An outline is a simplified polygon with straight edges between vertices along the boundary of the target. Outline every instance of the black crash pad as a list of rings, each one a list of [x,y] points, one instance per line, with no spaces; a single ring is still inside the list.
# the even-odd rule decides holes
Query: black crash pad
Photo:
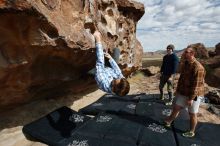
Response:
[[[140,102],[159,102],[163,103],[164,102],[159,99],[160,95],[161,94],[142,94],[140,97],[139,103]],[[166,93],[165,96],[167,96]]]
[[[172,129],[167,129],[157,121],[144,117],[130,116],[122,116],[109,114],[105,113],[101,113],[91,120],[87,122],[82,126],[76,130],[72,136],[75,137],[81,136],[82,137],[88,137],[93,139],[98,139],[102,141],[109,140],[114,140],[115,142],[119,142],[119,143],[113,143],[116,145],[120,145],[121,141],[121,145],[130,144],[130,145],[145,146],[165,146],[169,145],[176,146],[175,138]]]
[[[65,139],[61,141],[60,142],[57,146],[138,146],[134,143],[127,142],[125,141],[121,141],[113,139],[103,138],[96,138],[88,136],[77,134],[73,134],[71,138]]]
[[[101,139],[106,139],[119,141],[127,143],[136,143],[138,140],[139,135],[143,127],[142,125],[129,120],[125,118],[122,118],[116,115],[101,113],[91,120],[87,122],[82,126],[74,132],[74,134]]]
[[[143,118],[142,120],[142,124],[144,127],[144,128],[141,133],[138,143],[138,146],[176,146],[176,142],[174,132],[173,133],[172,128],[167,128],[162,125],[162,124],[157,121],[153,120],[154,119]]]
[[[200,122],[197,124],[196,131],[195,130],[196,134],[195,137],[191,138],[186,138],[182,136],[182,133],[189,129],[189,120],[178,120],[174,121],[174,129],[176,133],[177,141],[177,142],[179,145],[180,146],[188,146],[186,145],[193,146],[218,146],[220,143],[220,137],[219,139],[220,131],[220,125],[218,124],[214,124],[210,123]]]
[[[82,113],[90,115],[96,115],[102,112],[105,112],[113,114],[125,114],[136,115],[136,107],[139,103],[139,109],[142,110],[144,109],[145,111],[144,107],[142,108],[141,109],[140,100],[142,104],[143,103],[146,103],[146,105],[150,102],[160,102],[157,104],[164,104],[157,99],[156,98],[158,95],[151,94],[147,95],[145,93],[141,93],[143,94],[129,95],[123,97],[119,97],[115,95],[107,94],[101,97],[100,99],[93,103],[79,110],[82,112]]]
[[[170,114],[172,112],[172,108],[171,106],[167,106],[161,103],[153,102],[139,102],[136,107],[136,115],[139,116],[150,117],[154,117],[155,120],[160,121]]]
[[[132,102],[139,102],[140,99],[144,97],[143,96],[147,95],[145,93],[141,93],[139,94],[135,94],[123,96],[119,96],[111,94],[106,94],[97,100],[98,101],[104,101],[108,100],[115,101],[122,101],[127,102],[125,101]]]
[[[139,101],[137,102],[132,101],[128,100],[117,100],[115,99],[122,98],[126,98],[126,96],[124,97],[115,97],[115,95],[112,95],[108,94],[103,97],[97,101],[79,110],[83,113],[90,115],[96,115],[102,112],[103,112],[120,115],[132,115],[150,117],[158,121],[163,121],[172,111],[172,106],[166,106],[163,101],[158,100],[157,96],[160,96],[157,94],[151,94],[145,95],[147,94],[141,94],[134,97],[139,97]],[[188,113],[185,109],[181,111],[181,112],[177,119],[187,119],[189,118]]]
[[[92,115],[96,115],[100,113],[100,112],[104,112],[115,113],[120,112],[126,114],[134,114],[135,111],[131,109],[135,108],[132,106],[139,102],[140,98],[141,98],[147,94],[143,93],[139,93],[141,94],[127,95],[122,97],[118,97],[120,96],[110,94],[106,94],[93,103],[81,109],[80,108],[80,112],[84,113],[85,114]],[[126,110],[126,106],[128,107]]]
[[[172,113],[172,106],[168,106],[163,103],[155,101],[151,102],[141,102],[137,103],[135,113],[136,116],[140,116],[149,117],[157,121],[164,121],[164,119]],[[185,119],[189,119],[189,115],[187,110],[186,109],[182,109],[178,117],[177,118],[178,120]]]
[[[96,115],[102,112],[104,112],[114,114],[130,114],[134,115],[135,114],[136,102],[125,101],[109,100],[103,100],[105,101],[101,101],[95,102],[81,109],[80,108],[80,112],[84,113],[85,114],[92,115]]]
[[[64,106],[35,121],[31,122],[31,123],[24,126],[22,130],[25,135],[30,136],[35,139],[45,143],[49,145],[55,145],[60,141],[63,139],[70,138],[72,133],[79,127],[91,118],[76,112],[67,107]]]

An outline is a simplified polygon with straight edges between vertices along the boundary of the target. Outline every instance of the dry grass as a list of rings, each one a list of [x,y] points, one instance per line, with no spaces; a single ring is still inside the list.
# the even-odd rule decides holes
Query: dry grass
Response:
[[[151,66],[159,66],[160,67],[162,63],[162,58],[143,58],[142,61],[142,67],[145,68]]]

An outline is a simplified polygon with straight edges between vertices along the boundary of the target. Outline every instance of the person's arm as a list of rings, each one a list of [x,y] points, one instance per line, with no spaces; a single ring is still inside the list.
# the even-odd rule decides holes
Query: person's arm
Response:
[[[102,41],[101,37],[101,33],[97,30],[96,30],[93,35],[95,39],[96,44],[99,43],[103,42]]]
[[[179,62],[179,60],[177,56],[175,55],[177,54],[173,54],[172,64],[171,62],[172,66],[171,75],[169,79],[168,80],[172,81],[174,83],[175,74],[177,70]]]
[[[95,39],[96,47],[96,57],[97,55],[96,64],[96,68],[99,67],[104,68],[104,55],[103,48],[101,40],[101,33],[99,31],[95,31],[93,35]]]
[[[102,45],[101,43],[96,43],[96,57],[97,55],[96,63],[96,67],[99,67],[97,66],[104,68],[105,63],[104,60],[104,54],[103,50]]]
[[[109,60],[111,66],[114,70],[116,74],[121,75],[119,76],[123,77],[121,70],[118,65],[113,58]]]
[[[164,70],[164,65],[165,57],[164,55],[161,67],[160,72],[162,74]]]
[[[108,76],[108,73],[106,73],[104,61],[104,54],[103,47],[101,41],[101,33],[97,30],[96,30],[93,35],[95,39],[96,45],[96,56],[97,54],[96,63],[96,74],[95,79],[97,83],[99,88],[105,92],[110,93],[112,93],[111,88],[111,81]]]
[[[182,69],[185,67],[183,67],[186,59],[185,58],[185,52],[183,52],[183,55],[182,53],[181,57],[179,61],[179,64],[177,70],[178,73],[182,72]]]
[[[106,56],[109,60],[109,62],[112,68],[116,74],[121,76],[122,78],[123,76],[121,70],[118,65],[115,61],[111,56],[109,53],[105,53],[105,58]]]
[[[179,62],[179,58],[174,54],[173,59],[173,63],[172,74],[175,74],[177,70]]]

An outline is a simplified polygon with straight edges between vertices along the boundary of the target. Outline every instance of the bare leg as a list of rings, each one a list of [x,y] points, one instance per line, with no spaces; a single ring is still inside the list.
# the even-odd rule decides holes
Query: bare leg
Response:
[[[173,108],[173,110],[170,116],[165,119],[165,121],[167,124],[171,124],[173,120],[177,117],[179,113],[182,108],[181,106],[175,104]]]
[[[190,117],[190,130],[191,132],[195,132],[195,130],[197,123],[197,114],[195,113],[189,113]]]

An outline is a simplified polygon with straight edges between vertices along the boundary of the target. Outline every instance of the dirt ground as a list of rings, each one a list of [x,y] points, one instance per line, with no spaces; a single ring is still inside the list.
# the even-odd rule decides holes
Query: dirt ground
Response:
[[[106,94],[100,90],[96,90],[86,95],[82,93],[78,95],[70,95],[57,99],[46,99],[35,101],[31,103],[21,106],[9,111],[0,114],[0,145],[3,146],[43,146],[44,144],[37,142],[31,141],[26,139],[22,132],[22,127],[26,124],[37,119],[62,106],[67,106],[74,110],[78,111],[80,109],[95,101],[103,95]],[[158,75],[153,76],[151,77],[147,77],[140,73],[138,73],[129,79],[131,86],[131,90],[129,94],[146,93],[146,94],[155,93],[159,93],[158,89],[159,79]],[[207,104],[202,104],[198,115],[199,121],[215,123],[220,124],[220,117],[211,113],[206,109],[210,106]]]

